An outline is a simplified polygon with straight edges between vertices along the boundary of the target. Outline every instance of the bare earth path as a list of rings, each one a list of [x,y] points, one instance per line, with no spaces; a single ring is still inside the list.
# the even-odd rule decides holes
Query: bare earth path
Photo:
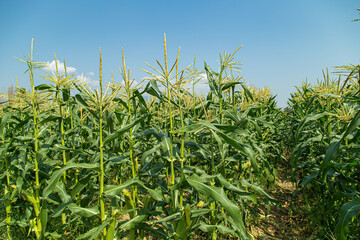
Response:
[[[276,182],[273,187],[267,188],[267,192],[279,202],[279,206],[273,205],[268,210],[266,207],[260,208],[260,214],[261,218],[255,225],[251,227],[255,239],[282,239],[287,240],[296,239],[312,239],[312,234],[309,228],[309,217],[306,213],[304,202],[302,197],[293,195],[296,190],[291,181],[291,174],[288,166],[283,166],[278,169],[278,174]]]

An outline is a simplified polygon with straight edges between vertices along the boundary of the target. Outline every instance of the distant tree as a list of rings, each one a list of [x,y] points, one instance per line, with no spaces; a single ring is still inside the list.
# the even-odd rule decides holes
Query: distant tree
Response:
[[[353,22],[360,21],[360,19],[355,19],[353,20],[351,21]],[[357,9],[359,12],[360,15],[360,9]]]
[[[283,110],[284,113],[288,113],[292,112],[292,108],[291,108],[287,106],[287,108],[286,106]]]
[[[6,102],[5,105],[9,105],[8,106],[13,104],[15,100],[16,94],[16,90],[12,84],[7,88],[7,90],[5,94],[0,94],[0,98],[1,102],[5,101]]]
[[[1,93],[0,94],[0,104],[1,104],[5,101],[6,101],[5,95]]]
[[[14,87],[12,83],[8,88],[7,90],[7,94],[8,100],[13,100],[13,99],[15,96],[16,89],[15,91]]]

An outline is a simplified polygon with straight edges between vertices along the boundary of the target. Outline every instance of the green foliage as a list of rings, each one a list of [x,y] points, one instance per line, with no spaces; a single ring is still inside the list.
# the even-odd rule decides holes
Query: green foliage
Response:
[[[358,150],[360,146],[359,129],[360,124],[359,77],[360,65],[340,66],[336,72],[346,76],[342,84],[340,76],[338,80],[330,80],[329,73],[324,74],[324,80],[312,86],[306,82],[294,93],[289,101],[290,110],[287,114],[288,135],[287,142],[289,148],[293,148],[291,159],[292,173],[292,178],[304,195],[304,198],[308,205],[313,223],[313,231],[318,231],[319,238],[330,238],[335,235],[337,239],[358,239],[360,235],[360,220],[355,217],[358,210],[357,206],[360,190],[360,181],[359,177],[360,169],[360,156]]]
[[[172,67],[168,70],[166,38],[164,42],[165,62],[162,66],[158,60],[160,71],[150,66],[156,73],[148,71],[150,78],[148,82],[134,86],[123,55],[122,77],[124,81],[118,84],[113,80],[103,91],[101,53],[100,58],[100,89],[92,89],[66,73],[51,72],[41,77],[51,82],[36,86],[36,70],[45,64],[32,60],[32,54],[24,61],[27,65],[31,83],[31,92],[17,88],[15,100],[1,109],[0,129],[1,185],[4,191],[0,198],[6,207],[1,209],[8,239],[117,239],[127,237],[131,239],[147,237],[155,239],[188,239],[194,236],[209,238],[239,237],[246,240],[252,236],[246,229],[248,217],[259,204],[267,204],[273,200],[259,185],[273,174],[273,165],[280,157],[281,153],[274,123],[281,115],[281,111],[277,108],[273,98],[259,99],[255,98],[239,76],[233,74],[239,70],[239,63],[234,61],[234,54],[220,54],[220,70],[218,74],[205,65],[211,91],[207,97],[202,97],[188,91],[188,84],[193,82],[193,87],[201,80],[199,71],[194,66],[179,70],[179,54]],[[77,94],[71,91],[76,88]]]

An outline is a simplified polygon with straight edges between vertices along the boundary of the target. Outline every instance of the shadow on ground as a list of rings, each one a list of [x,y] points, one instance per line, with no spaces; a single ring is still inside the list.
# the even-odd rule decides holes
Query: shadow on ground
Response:
[[[309,216],[307,213],[302,196],[294,194],[296,189],[291,182],[289,168],[285,167],[278,168],[278,176],[275,185],[272,187],[267,189],[267,191],[272,197],[278,201],[279,205],[271,205],[268,209],[265,205],[258,208],[260,219],[253,225],[248,227],[250,231],[256,239],[276,239],[297,240],[312,239],[312,232],[309,227]]]

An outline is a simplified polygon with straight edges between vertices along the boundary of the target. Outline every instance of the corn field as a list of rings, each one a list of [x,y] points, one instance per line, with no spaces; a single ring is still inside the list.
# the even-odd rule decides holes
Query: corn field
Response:
[[[232,53],[221,53],[216,71],[205,63],[204,72],[196,67],[196,60],[186,68],[180,70],[180,48],[176,59],[170,61],[167,57],[166,37],[164,35],[164,59],[142,71],[149,77],[139,82],[132,78],[123,51],[120,72],[123,79],[103,81],[101,48],[99,55],[99,88],[93,89],[72,75],[55,71],[43,71],[45,64],[33,60],[33,43],[29,56],[19,60],[23,63],[31,85],[29,90],[17,86],[15,95],[2,102],[0,116],[1,195],[1,238],[7,239],[254,239],[252,228],[259,218],[258,206],[278,205],[277,201],[266,189],[276,183],[278,166],[288,162],[291,169],[291,179],[299,194],[305,200],[314,230],[325,239],[359,239],[360,184],[360,100],[359,96],[360,76],[360,65],[343,66],[335,69],[338,79],[332,80],[328,72],[324,72],[324,79],[316,84],[303,83],[291,97],[285,110],[277,107],[275,99],[268,88],[259,89],[246,84],[240,73],[241,63],[234,59],[240,47]],[[197,94],[195,90],[205,73],[210,90],[206,95]],[[37,85],[38,78],[46,79],[49,83]],[[283,151],[291,151],[291,157],[285,157]],[[39,68],[44,75],[36,75]]]

